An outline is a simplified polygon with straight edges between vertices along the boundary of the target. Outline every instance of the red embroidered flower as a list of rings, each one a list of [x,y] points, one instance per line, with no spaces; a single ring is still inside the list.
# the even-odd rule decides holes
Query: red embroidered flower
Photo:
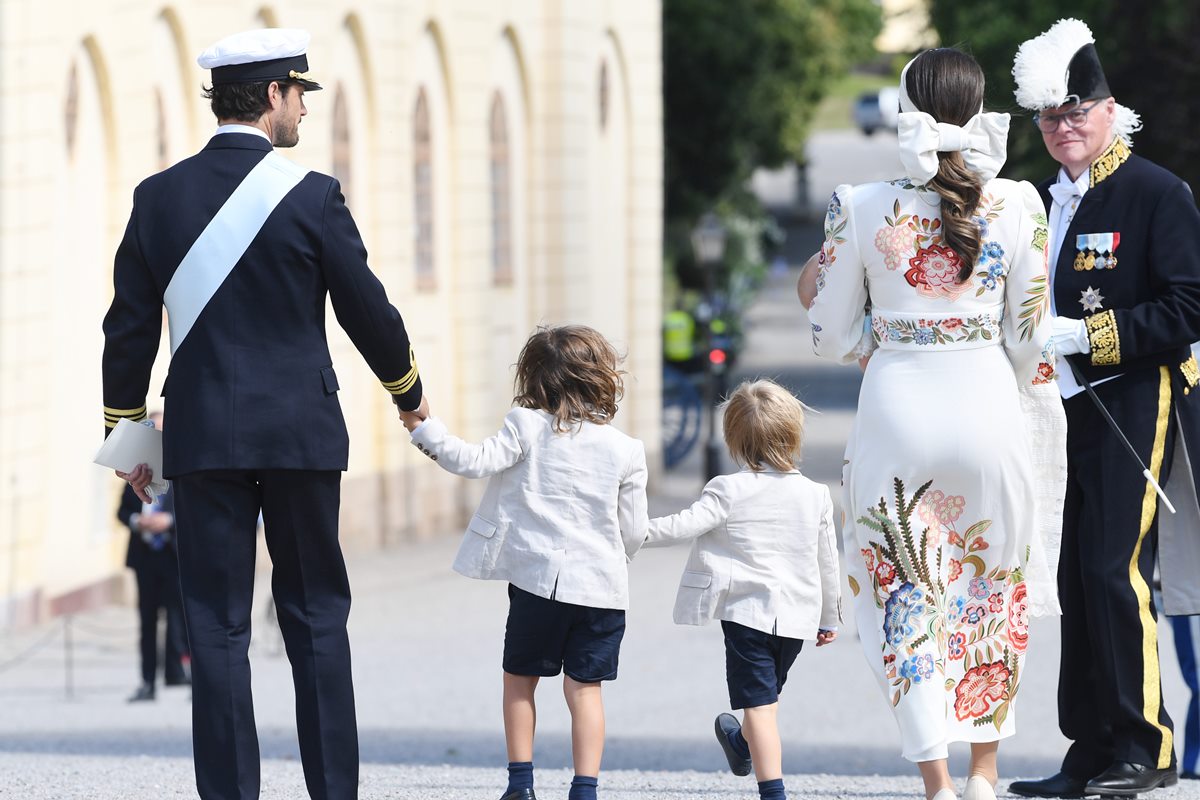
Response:
[[[955,690],[956,699],[954,704],[956,715],[959,720],[981,716],[987,712],[993,702],[1001,700],[1005,696],[1007,683],[1011,674],[1003,662],[998,661],[987,664],[979,665],[967,671]]]
[[[948,581],[952,582],[958,579],[962,573],[962,565],[960,561],[953,558],[949,560],[949,572]]]
[[[954,531],[951,531],[948,538],[949,544],[961,547],[964,545],[964,541],[958,533]]]
[[[866,570],[870,572],[874,570],[874,555],[872,549],[865,548],[861,550],[861,554],[864,560],[866,566]]]
[[[948,650],[948,655],[951,660],[959,660],[965,655],[966,651],[965,647],[966,641],[966,637],[964,633],[959,632],[950,636],[947,644]]]
[[[1019,654],[1025,652],[1028,643],[1029,621],[1026,583],[1020,582],[1014,586],[1009,603],[1007,632],[1009,643],[1013,650]]]
[[[1041,362],[1038,367],[1038,371],[1041,376],[1048,379],[1054,375],[1054,367],[1046,362]]]
[[[922,284],[932,287],[951,285],[955,283],[962,263],[960,257],[951,247],[944,245],[934,245],[920,249],[914,257],[909,260],[910,268],[904,275],[910,286],[916,287]]]
[[[942,326],[943,330],[950,332],[954,331],[963,326],[964,323],[962,319],[958,318],[950,318],[942,321]]]
[[[998,593],[991,594],[988,599],[989,603],[989,610],[993,613],[1000,613],[1003,609],[1003,597],[1001,593],[997,592]]]
[[[875,573],[881,585],[885,587],[890,585],[895,578],[896,573],[893,566],[885,562],[881,561],[875,568]]]

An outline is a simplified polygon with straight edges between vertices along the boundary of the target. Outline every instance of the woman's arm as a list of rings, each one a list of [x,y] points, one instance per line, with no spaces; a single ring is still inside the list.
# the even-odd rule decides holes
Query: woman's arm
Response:
[[[817,265],[819,252],[809,257],[801,269],[800,275],[797,284],[797,294],[802,304],[806,310],[811,308],[817,294]]]

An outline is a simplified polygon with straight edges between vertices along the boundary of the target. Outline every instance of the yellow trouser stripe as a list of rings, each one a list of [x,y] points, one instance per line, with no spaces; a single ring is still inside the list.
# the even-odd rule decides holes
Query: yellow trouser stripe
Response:
[[[1161,707],[1161,687],[1156,624],[1150,609],[1151,592],[1138,567],[1143,542],[1151,527],[1156,515],[1157,497],[1153,484],[1147,483],[1143,497],[1139,537],[1129,564],[1130,581],[1138,602],[1139,615],[1142,628],[1143,692],[1143,712],[1145,720],[1159,730],[1162,736],[1157,765],[1158,770],[1169,767],[1173,750],[1173,733],[1159,722]],[[1154,442],[1149,469],[1155,480],[1159,478],[1164,457],[1165,443],[1171,403],[1171,386],[1169,369],[1160,366],[1160,390]]]

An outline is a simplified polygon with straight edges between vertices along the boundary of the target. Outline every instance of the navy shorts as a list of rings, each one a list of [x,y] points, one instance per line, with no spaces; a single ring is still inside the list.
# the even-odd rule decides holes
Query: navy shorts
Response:
[[[576,605],[540,597],[509,584],[510,608],[506,628],[503,658],[503,671],[516,675],[550,677],[562,672],[579,683],[594,683],[613,680],[617,677],[619,649],[625,630],[625,611]]]
[[[776,702],[792,665],[801,651],[803,640],[788,638],[762,632],[731,621],[721,621],[725,637],[727,682],[732,710],[768,705]]]

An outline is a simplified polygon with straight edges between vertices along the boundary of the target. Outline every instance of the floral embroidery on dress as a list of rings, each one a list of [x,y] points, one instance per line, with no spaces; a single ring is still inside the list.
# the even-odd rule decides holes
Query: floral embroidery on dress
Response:
[[[980,279],[981,286],[976,292],[977,297],[982,296],[987,291],[994,291],[1002,286],[1007,272],[1007,266],[1004,261],[1005,253],[999,242],[988,240],[991,224],[997,220],[1004,209],[1004,199],[985,194],[981,201],[978,215],[972,219],[979,226],[981,238],[981,250],[976,264],[977,270],[975,277]]]
[[[1043,255],[1043,274],[1032,279],[1030,287],[1026,291],[1027,298],[1021,303],[1019,330],[1021,341],[1031,340],[1034,332],[1049,308],[1048,260],[1049,256],[1048,239],[1048,223],[1045,213],[1038,212],[1031,215],[1035,228],[1030,247],[1036,251],[1041,251]],[[1054,358],[1042,360],[1054,364]]]
[[[843,235],[848,222],[840,199],[836,191],[832,195],[827,211],[824,226],[825,238],[817,257],[818,270],[817,274],[816,287],[818,293],[824,289],[828,270],[836,260],[836,248],[838,244],[843,244],[847,241]]]
[[[902,320],[874,316],[871,321],[873,338],[877,344],[886,341],[907,344],[928,345],[969,342],[998,339],[1002,333],[1002,315],[985,313],[969,317],[952,317],[937,319]]]
[[[1037,368],[1037,372],[1034,377],[1032,383],[1036,385],[1048,383],[1057,379],[1057,374],[1055,369],[1056,359],[1056,354],[1052,339],[1048,340],[1041,353],[1042,359]]]
[[[1028,608],[1026,588],[1018,569],[988,568],[980,554],[989,548],[986,535],[993,521],[980,520],[958,530],[967,507],[967,497],[931,490],[932,480],[907,497],[902,479],[894,478],[894,514],[884,497],[856,521],[882,538],[859,550],[872,584],[876,606],[882,610],[884,673],[893,689],[892,704],[897,705],[913,686],[931,680],[935,673],[944,676],[946,692],[953,691],[953,704],[958,720],[971,720],[973,725],[1003,725],[1018,688],[1019,656],[1025,652],[1028,640]],[[918,532],[913,523],[925,523]]]
[[[958,274],[962,266],[962,259],[950,246],[941,244],[932,244],[918,249],[915,256],[908,261],[910,268],[904,275],[906,281],[922,295],[931,298],[943,297],[951,301],[955,300],[970,288],[970,281],[958,282]],[[934,227],[940,226],[940,221],[934,220]]]

